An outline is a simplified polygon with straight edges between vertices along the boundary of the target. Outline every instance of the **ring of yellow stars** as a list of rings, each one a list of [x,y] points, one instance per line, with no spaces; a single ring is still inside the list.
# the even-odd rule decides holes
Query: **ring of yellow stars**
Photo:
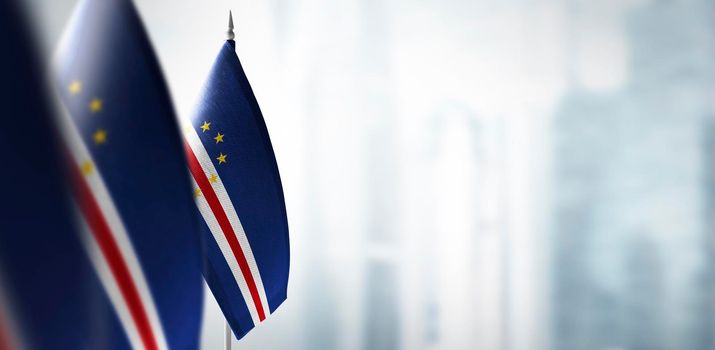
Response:
[[[212,184],[217,182],[218,178],[219,177],[215,174],[211,174],[210,178],[209,179],[210,183],[212,183]]]
[[[202,130],[202,132],[206,132],[206,131],[210,130],[210,122],[205,121],[200,127]]]
[[[218,132],[216,137],[212,138],[216,141],[216,145],[217,144],[224,141],[223,139],[225,135]]]
[[[97,144],[102,144],[106,142],[107,134],[106,130],[100,129],[94,133],[92,137],[96,145]]]
[[[103,107],[103,102],[102,100],[98,98],[94,98],[91,102],[90,101],[89,108],[92,113],[97,113],[101,111]]]
[[[74,80],[69,86],[69,90],[72,95],[76,95],[81,92],[82,86],[81,82],[77,80]]]
[[[219,162],[219,164],[225,163],[227,162],[226,159],[227,155],[220,153],[220,155],[216,158]]]
[[[94,166],[91,161],[87,160],[81,164],[81,170],[82,174],[86,176],[92,174],[92,173],[94,170]]]
[[[201,192],[202,193],[200,188],[195,188],[193,193],[195,198],[197,198],[201,196]]]

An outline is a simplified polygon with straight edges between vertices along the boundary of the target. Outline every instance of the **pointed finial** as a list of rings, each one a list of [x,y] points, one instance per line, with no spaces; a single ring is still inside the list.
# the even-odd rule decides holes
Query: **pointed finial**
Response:
[[[229,17],[229,22],[227,34],[227,40],[234,40],[235,36],[235,34],[233,30],[234,29],[234,25],[232,16],[232,12],[230,10]]]

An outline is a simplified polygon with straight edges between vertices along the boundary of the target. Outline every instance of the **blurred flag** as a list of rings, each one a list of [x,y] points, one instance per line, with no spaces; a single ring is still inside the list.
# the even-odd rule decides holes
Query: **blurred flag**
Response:
[[[63,133],[73,164],[71,168],[74,195],[86,234],[85,244],[119,324],[93,332],[102,335],[103,343],[91,348],[183,349],[198,348],[202,301],[201,260],[197,224],[181,139],[165,82],[138,14],[130,0],[83,0],[79,4],[59,52],[57,82],[63,110]]]
[[[88,325],[92,321],[88,301],[99,289],[99,284],[93,272],[74,225],[70,199],[66,191],[61,153],[57,148],[51,97],[46,88],[45,79],[24,19],[14,0],[0,1],[0,32],[5,33],[0,71],[4,87],[0,96],[2,109],[0,128],[0,158],[4,163],[0,176],[0,181],[3,185],[0,207],[0,349],[85,349]]]
[[[274,154],[263,117],[235,51],[235,42],[229,39],[222,48],[210,74],[198,111],[185,131],[187,157],[194,182],[194,198],[205,223],[202,227],[207,236],[205,249],[207,256],[206,279],[234,333],[239,339],[278,308],[286,298],[289,264],[288,226],[281,182]]]

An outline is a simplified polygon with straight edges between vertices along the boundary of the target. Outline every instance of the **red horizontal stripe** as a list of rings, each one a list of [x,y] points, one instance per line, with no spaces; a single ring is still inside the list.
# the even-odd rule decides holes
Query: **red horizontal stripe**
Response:
[[[235,258],[246,281],[252,298],[256,308],[260,321],[265,320],[265,314],[255,281],[250,270],[248,263],[232,226],[216,194],[192,149],[185,140],[185,148],[188,160],[190,170],[201,191],[220,226],[223,233],[227,240]]]
[[[102,253],[110,268],[111,272],[117,283],[138,330],[145,349],[150,350],[158,350],[158,344],[151,328],[148,316],[141,300],[137,287],[132,278],[127,265],[122,256],[118,245],[97,201],[84,177],[77,166],[71,166],[73,188],[81,211],[86,219],[94,237],[98,244]]]
[[[7,321],[4,319],[5,313],[3,309],[3,305],[0,304],[0,350],[14,350],[10,337],[8,329]]]

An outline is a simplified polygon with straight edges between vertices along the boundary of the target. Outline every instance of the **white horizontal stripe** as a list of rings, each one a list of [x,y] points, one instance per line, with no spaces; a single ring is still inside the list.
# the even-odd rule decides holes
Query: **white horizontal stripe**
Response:
[[[96,240],[92,234],[83,215],[77,215],[82,219],[78,220],[82,223],[82,234],[83,242],[90,258],[104,288],[111,302],[128,339],[133,349],[143,349],[143,344],[139,331],[135,324],[115,279],[107,262],[104,258],[100,248]]]
[[[88,174],[84,174],[84,177],[105,218],[122,257],[128,268],[133,281],[138,291],[144,310],[147,315],[154,336],[159,349],[168,349],[167,341],[146,279],[128,234],[98,169],[79,133],[75,127],[64,104],[61,104],[64,113],[61,119],[61,128],[65,142],[68,146],[76,164],[80,170],[85,162],[89,162],[94,169]],[[128,311],[128,307],[122,297],[122,304],[113,304],[118,308],[124,308]]]
[[[245,301],[253,322],[256,326],[260,320],[246,281],[234,256],[230,246],[225,236],[208,203],[203,194],[195,199],[196,204],[212,234],[225,260],[229,267],[243,297]],[[192,181],[194,188],[198,188],[198,185],[192,176]]]
[[[265,316],[270,314],[266,295],[261,276],[253,254],[250,243],[247,238],[244,229],[232,202],[239,199],[236,198],[230,198],[225,188],[222,180],[213,164],[212,159],[201,142],[196,130],[191,125],[187,123],[183,129],[185,136],[207,177],[211,177],[212,173],[217,176],[217,181],[212,186],[228,218],[243,251],[252,274],[261,300]],[[228,158],[229,163],[232,160]]]

